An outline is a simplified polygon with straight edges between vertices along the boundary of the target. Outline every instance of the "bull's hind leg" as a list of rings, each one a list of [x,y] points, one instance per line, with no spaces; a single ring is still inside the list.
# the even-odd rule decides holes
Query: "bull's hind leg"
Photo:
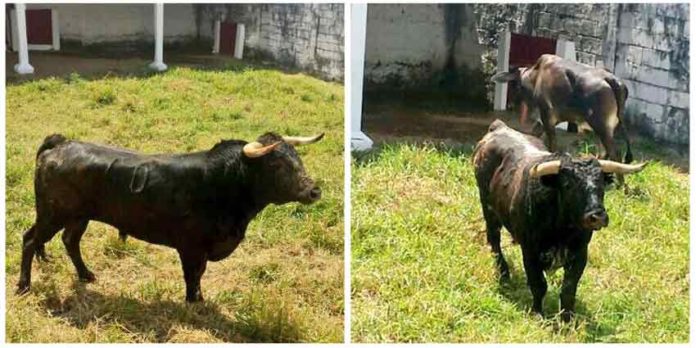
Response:
[[[18,283],[17,294],[23,294],[29,291],[31,280],[31,269],[33,259],[38,249],[43,251],[43,245],[53,237],[62,227],[61,225],[53,224],[46,222],[45,220],[37,219],[37,222],[28,230],[23,234],[23,241],[20,276]]]
[[[588,114],[587,118],[589,122],[588,122],[599,138],[606,152],[604,158],[617,162],[622,162],[620,154],[614,140],[614,136],[616,125],[605,122],[604,119],[611,119],[612,115],[600,117],[591,117]],[[618,173],[616,176],[619,187],[622,186],[624,182],[624,176]]]
[[[95,276],[86,266],[82,258],[79,244],[88,224],[88,220],[82,220],[80,221],[76,221],[66,224],[62,237],[63,242],[67,252],[77,272],[79,279],[86,282],[92,282],[96,280]]]
[[[486,222],[487,236],[487,240],[495,257],[497,267],[500,273],[501,280],[509,280],[510,276],[509,267],[503,255],[500,243],[501,241],[501,224],[490,210],[484,207],[484,218]]]

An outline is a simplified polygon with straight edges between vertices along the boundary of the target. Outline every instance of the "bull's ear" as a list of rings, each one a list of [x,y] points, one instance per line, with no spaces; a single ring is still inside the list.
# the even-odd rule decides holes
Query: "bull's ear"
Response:
[[[515,72],[508,72],[504,71],[496,74],[491,77],[491,81],[494,82],[503,83],[512,81],[516,79],[517,79],[518,74]]]

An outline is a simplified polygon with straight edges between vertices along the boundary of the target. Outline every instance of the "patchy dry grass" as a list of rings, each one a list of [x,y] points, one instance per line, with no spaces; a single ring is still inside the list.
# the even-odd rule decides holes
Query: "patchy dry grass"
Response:
[[[352,166],[352,339],[361,342],[686,342],[689,338],[689,199],[688,175],[656,160],[642,172],[627,179],[630,186],[640,189],[625,195],[622,189],[607,192],[606,203],[611,221],[610,226],[595,234],[590,246],[589,263],[578,289],[578,316],[572,324],[562,325],[554,314],[559,312],[558,298],[563,271],[559,271],[549,278],[549,288],[544,307],[547,318],[542,319],[530,314],[531,294],[527,286],[519,246],[512,244],[508,233],[503,230],[503,250],[511,266],[512,280],[510,284],[500,286],[493,258],[488,247],[471,160],[471,145],[456,150],[427,145],[389,144],[370,153],[357,155]]]
[[[110,77],[89,81],[74,75],[65,79],[48,78],[11,86],[7,90],[7,203],[6,260],[7,340],[13,342],[152,342],[343,341],[343,87],[306,76],[238,66],[234,70],[209,72],[178,67],[162,74],[134,77]],[[116,229],[92,221],[82,241],[83,258],[99,278],[95,284],[80,284],[58,236],[46,245],[53,262],[34,264],[32,291],[21,298],[14,294],[19,271],[21,235],[34,221],[33,167],[36,150],[45,136],[58,131],[71,138],[136,149],[147,153],[184,152],[211,148],[218,140],[233,138],[251,140],[269,130],[291,135],[327,132],[325,141],[298,149],[310,174],[323,185],[323,199],[311,206],[296,204],[269,207],[250,224],[246,239],[232,255],[221,262],[210,263],[201,283],[206,303],[193,305],[184,303],[184,282],[176,250],[129,239],[125,244],[118,240]]]

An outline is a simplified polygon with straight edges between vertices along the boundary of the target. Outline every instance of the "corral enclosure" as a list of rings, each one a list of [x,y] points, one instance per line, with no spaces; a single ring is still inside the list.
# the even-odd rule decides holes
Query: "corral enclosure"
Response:
[[[271,60],[285,67],[313,73],[325,79],[338,80],[343,79],[343,43],[344,39],[343,4],[164,4],[164,35],[165,49],[188,48],[194,47],[210,52],[213,47],[215,21],[245,24],[246,29],[245,44],[245,57]],[[154,35],[153,4],[27,4],[27,10],[52,9],[57,11],[61,44],[66,47],[84,48],[102,54],[141,52],[151,53]],[[9,19],[9,8],[6,14]]]
[[[7,84],[7,107],[6,294],[6,338],[11,342],[340,342],[343,331],[343,86],[302,74],[290,74],[260,66],[227,60],[208,66],[173,64],[165,73],[135,71],[83,76],[74,73],[68,76],[43,78]],[[297,203],[269,206],[250,223],[244,242],[228,257],[218,262],[209,262],[201,282],[205,303],[184,303],[184,281],[177,251],[131,238],[122,243],[115,228],[91,221],[80,246],[86,264],[95,272],[98,281],[88,284],[79,282],[58,233],[46,246],[50,262],[34,262],[32,289],[26,296],[15,296],[23,233],[35,222],[33,178],[37,148],[48,134],[60,133],[72,139],[126,148],[144,153],[178,153],[208,150],[222,139],[253,140],[267,131],[293,135],[327,134],[319,143],[296,148],[308,173],[322,188],[322,199],[311,206]],[[130,65],[144,67],[146,59]]]
[[[678,145],[689,144],[689,4],[427,4],[369,4],[365,65],[366,108],[382,100],[385,94],[406,96],[407,102],[417,98],[428,99],[435,89],[441,94],[448,94],[461,105],[484,106],[490,102],[492,84],[487,80],[495,69],[498,34],[505,30],[515,33],[554,39],[562,38],[574,42],[578,61],[610,70],[625,82],[629,89],[626,114],[626,119],[632,128],[655,140]]]

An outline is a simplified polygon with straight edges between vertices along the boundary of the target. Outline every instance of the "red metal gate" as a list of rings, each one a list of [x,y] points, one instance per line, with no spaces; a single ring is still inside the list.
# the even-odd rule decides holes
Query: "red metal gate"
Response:
[[[37,9],[35,10],[26,10],[26,16],[27,38],[28,44],[41,45],[53,45],[52,22],[51,9]]]
[[[511,33],[509,60],[509,67],[529,67],[535,64],[538,58],[544,54],[555,54],[556,50],[556,40],[547,38],[530,36],[528,35]],[[509,86],[513,88],[508,88],[508,96],[507,100],[509,106],[513,101],[513,91],[515,86]]]
[[[237,23],[231,22],[222,22],[220,25],[220,53],[234,55],[235,45],[236,41]]]

